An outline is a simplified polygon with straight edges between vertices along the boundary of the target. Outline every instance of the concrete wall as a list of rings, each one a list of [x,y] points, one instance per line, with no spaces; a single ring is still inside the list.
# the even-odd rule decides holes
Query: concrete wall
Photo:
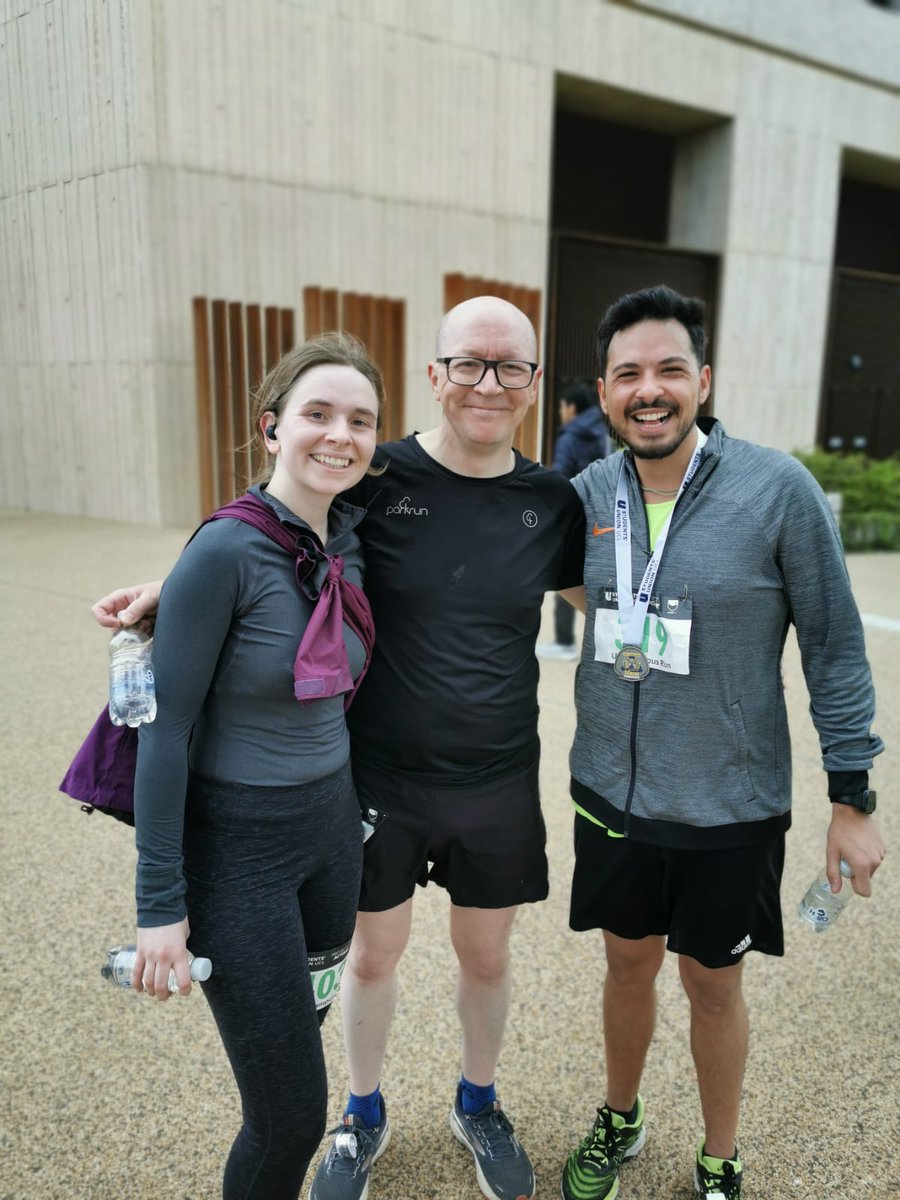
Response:
[[[159,5],[146,38],[163,47],[153,79],[155,123],[142,126],[142,154],[148,178],[148,237],[163,257],[153,256],[156,343],[184,375],[177,404],[189,404],[193,389],[191,329],[185,297],[202,294],[299,308],[305,284],[405,298],[407,304],[407,414],[409,427],[429,427],[438,415],[424,377],[442,307],[442,275],[456,270],[541,288],[545,281],[547,196],[553,75],[513,56],[514,44],[500,60],[501,24],[485,47],[438,41],[444,6],[411,6],[417,28],[397,28],[386,5],[382,20],[362,19],[374,6],[261,3],[186,7],[176,2]],[[485,129],[506,131],[495,143],[485,140]],[[470,26],[467,40],[480,40]]]
[[[656,12],[678,21],[706,28],[799,60],[811,62],[837,73],[883,84],[895,91],[900,80],[900,49],[895,26],[896,14],[863,0],[682,0],[617,0],[634,8]]]
[[[0,433],[3,505],[47,511],[117,516],[133,520],[158,521],[154,392],[151,386],[155,349],[150,333],[151,304],[143,252],[143,179],[138,157],[135,76],[135,31],[130,4],[31,3],[6,0],[0,32],[0,365]]]
[[[723,268],[717,317],[716,411],[731,433],[789,450],[811,446],[815,437],[827,327],[834,234],[843,150],[847,147],[900,162],[900,100],[896,86],[888,88],[799,59],[804,44],[794,5],[678,0],[599,5],[585,1],[567,6],[575,20],[567,23],[556,62],[561,69],[625,91],[671,105],[701,109],[716,126],[680,139],[672,197],[670,243],[722,254]],[[839,61],[848,12],[883,45],[873,59],[877,72],[900,78],[900,17],[848,0],[813,5],[799,4],[817,32],[806,41],[820,56]],[[773,53],[757,44],[760,28],[771,27],[773,44],[791,45],[792,53]],[[699,24],[701,18],[737,33],[736,39]]]
[[[546,278],[553,111],[559,74],[575,79],[588,107],[621,119],[671,119],[680,135],[671,207],[670,244],[721,253],[723,272],[717,327],[717,411],[732,432],[787,448],[812,444],[818,407],[839,180],[844,150],[900,165],[900,17],[851,0],[766,0],[726,4],[696,0],[253,0],[190,0],[7,0],[0,4],[0,395],[0,505],[167,524],[190,524],[199,513],[190,301],[195,294],[297,308],[307,284],[389,295],[407,300],[407,427],[426,428],[438,415],[423,378],[441,308],[443,274],[459,271],[543,289]],[[641,186],[610,171],[611,186]]]

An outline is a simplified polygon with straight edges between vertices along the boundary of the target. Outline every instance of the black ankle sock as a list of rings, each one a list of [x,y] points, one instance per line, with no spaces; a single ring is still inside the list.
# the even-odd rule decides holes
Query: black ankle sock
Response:
[[[610,1108],[610,1111],[620,1116],[625,1120],[626,1124],[634,1124],[638,1114],[638,1105],[637,1099],[631,1109],[627,1112]]]

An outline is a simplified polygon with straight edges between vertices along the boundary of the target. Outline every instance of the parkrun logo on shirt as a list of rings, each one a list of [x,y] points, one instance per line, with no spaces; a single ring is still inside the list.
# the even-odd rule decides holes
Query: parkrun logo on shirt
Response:
[[[386,515],[423,516],[429,516],[429,511],[427,507],[413,507],[410,503],[410,496],[405,496],[395,505],[389,505],[386,509]]]

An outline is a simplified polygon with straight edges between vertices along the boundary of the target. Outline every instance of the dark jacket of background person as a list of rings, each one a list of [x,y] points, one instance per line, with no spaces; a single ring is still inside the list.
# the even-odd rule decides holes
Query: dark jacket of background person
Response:
[[[606,458],[610,452],[610,441],[605,421],[599,406],[597,394],[588,384],[578,385],[579,393],[585,393],[590,405],[581,410],[574,388],[564,394],[562,398],[580,408],[576,416],[561,428],[557,436],[552,467],[568,478],[572,478],[597,459]]]
[[[559,395],[559,415],[562,423],[556,439],[552,468],[568,478],[573,478],[595,461],[607,457],[611,448],[606,423],[599,406],[599,396],[594,382],[583,381],[568,386]],[[539,657],[549,657],[574,659],[578,656],[575,641],[575,609],[560,596],[556,596],[554,604],[554,643],[541,643],[535,648]]]

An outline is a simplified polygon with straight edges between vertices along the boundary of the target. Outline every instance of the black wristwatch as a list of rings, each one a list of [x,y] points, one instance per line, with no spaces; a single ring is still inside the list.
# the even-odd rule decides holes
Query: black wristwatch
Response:
[[[865,789],[860,792],[830,796],[829,798],[832,803],[838,803],[853,807],[868,815],[874,813],[876,806],[876,794],[874,790]]]

